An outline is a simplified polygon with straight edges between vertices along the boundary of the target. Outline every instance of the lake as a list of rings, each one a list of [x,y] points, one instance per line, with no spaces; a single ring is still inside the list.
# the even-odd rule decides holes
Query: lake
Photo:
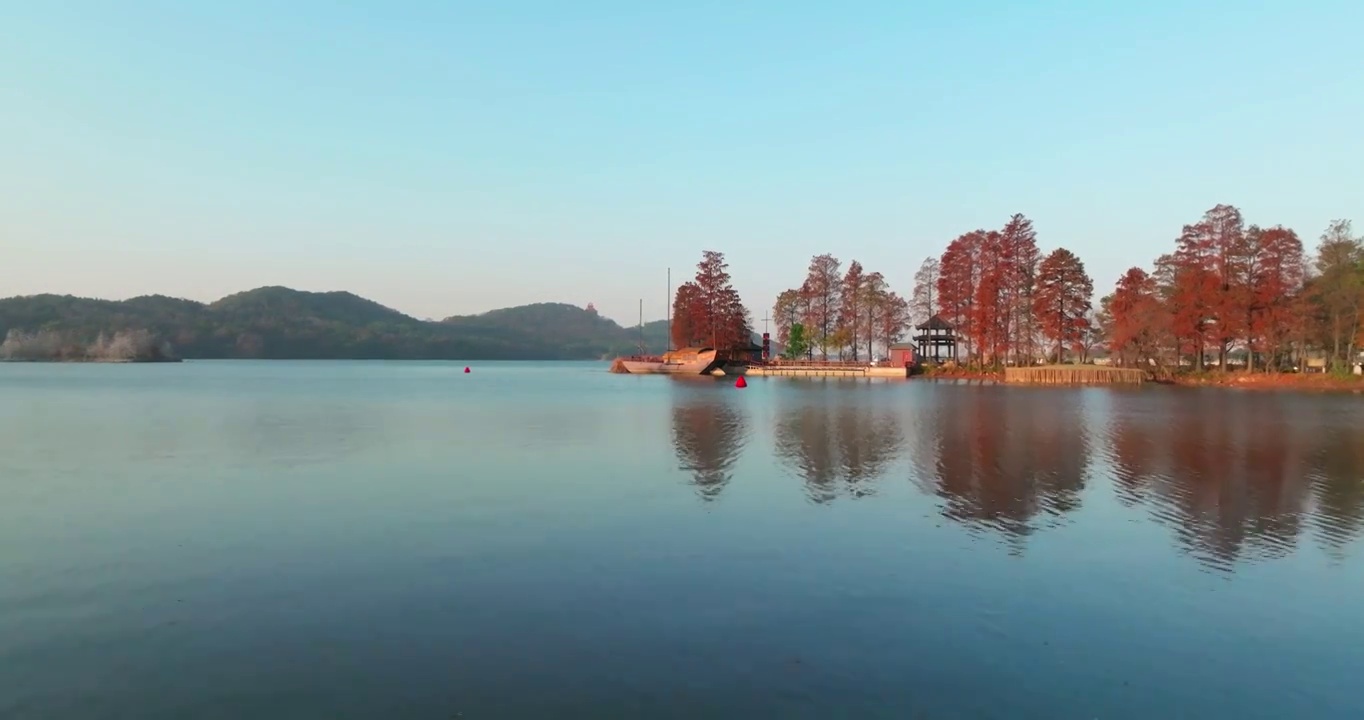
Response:
[[[0,365],[0,719],[338,718],[898,718],[1313,718],[1364,718],[1358,673],[1364,666],[1364,397],[1178,388],[1019,388],[926,382],[755,378],[741,391],[725,380],[610,375],[606,363],[473,363],[366,362],[204,361],[170,365]]]

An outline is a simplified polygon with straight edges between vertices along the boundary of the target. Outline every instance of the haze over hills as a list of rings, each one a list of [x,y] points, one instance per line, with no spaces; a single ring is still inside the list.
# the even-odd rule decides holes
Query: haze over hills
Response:
[[[0,338],[12,331],[27,333],[51,331],[70,343],[89,343],[101,335],[126,330],[145,330],[170,343],[176,354],[187,359],[232,358],[292,359],[447,359],[470,360],[515,359],[597,359],[638,352],[641,334],[638,326],[624,327],[592,310],[562,303],[540,303],[433,321],[421,320],[348,292],[305,292],[282,287],[262,287],[206,303],[155,295],[116,301],[47,294],[0,299]],[[647,352],[666,350],[666,322],[657,320],[642,327]]]

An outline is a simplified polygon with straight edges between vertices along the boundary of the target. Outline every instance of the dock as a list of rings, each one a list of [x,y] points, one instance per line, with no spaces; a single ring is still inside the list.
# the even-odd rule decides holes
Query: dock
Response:
[[[908,378],[909,372],[905,367],[859,361],[819,360],[775,360],[760,364],[756,363],[748,366],[744,374],[752,376],[793,377],[838,377],[861,378]]]
[[[1011,384],[1077,385],[1140,384],[1147,380],[1147,371],[1140,369],[1090,365],[1051,365],[1036,367],[1005,367],[1004,372],[1004,382]]]

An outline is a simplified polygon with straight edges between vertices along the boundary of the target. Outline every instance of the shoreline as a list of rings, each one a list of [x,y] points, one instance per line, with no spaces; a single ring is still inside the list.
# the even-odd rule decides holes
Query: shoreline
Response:
[[[1202,373],[1187,373],[1159,379],[1150,378],[1144,383],[1168,387],[1207,388],[1254,391],[1282,391],[1364,393],[1364,376],[1315,373],[1222,372],[1214,370]],[[936,368],[908,376],[910,380],[945,381],[968,384],[1026,385],[1036,387],[1084,387],[1080,384],[1043,385],[1028,383],[1007,383],[1001,370],[956,367],[948,369]],[[3,358],[0,364],[175,364],[185,362],[184,358],[140,359],[74,358],[55,358],[33,359]],[[353,361],[402,362],[407,359],[323,358],[220,358],[226,360],[278,361]],[[424,359],[410,359],[414,362],[467,362]],[[549,362],[602,362],[594,360],[559,360]],[[526,359],[521,362],[543,362],[542,360]],[[510,362],[506,360],[482,360],[486,362]]]
[[[1215,371],[1196,375],[1178,375],[1167,380],[1153,381],[1157,384],[1185,387],[1213,387],[1227,389],[1256,390],[1286,390],[1364,393],[1364,377],[1351,375],[1344,376],[1327,373],[1257,373]]]
[[[38,359],[26,359],[9,358],[0,359],[0,363],[27,364],[171,364],[184,362],[180,358],[173,359],[141,360],[133,359],[80,359],[60,358]]]
[[[1199,374],[1180,374],[1164,379],[1148,379],[1145,384],[1177,387],[1200,388],[1206,387],[1239,390],[1266,390],[1364,393],[1364,377],[1352,375],[1344,376],[1328,373],[1300,373],[1230,372],[1212,371]],[[911,379],[977,382],[981,383],[1006,384],[1003,372],[998,370],[954,368],[933,370],[920,374],[911,376]],[[1048,387],[1078,387],[1081,385],[1048,385]]]

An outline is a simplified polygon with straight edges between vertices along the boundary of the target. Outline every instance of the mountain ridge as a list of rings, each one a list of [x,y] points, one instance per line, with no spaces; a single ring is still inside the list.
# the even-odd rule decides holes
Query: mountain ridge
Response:
[[[640,326],[623,326],[591,309],[560,302],[544,302],[491,310],[473,315],[453,315],[437,321],[419,319],[348,291],[303,291],[280,286],[264,286],[205,302],[160,295],[143,295],[119,301],[48,293],[0,299],[0,338],[15,330],[22,333],[51,332],[75,342],[90,343],[102,333],[143,329],[170,343],[178,355],[187,359],[250,358],[291,359],[598,359],[639,352]],[[656,321],[643,325],[645,352],[659,352],[666,348],[666,321]]]

